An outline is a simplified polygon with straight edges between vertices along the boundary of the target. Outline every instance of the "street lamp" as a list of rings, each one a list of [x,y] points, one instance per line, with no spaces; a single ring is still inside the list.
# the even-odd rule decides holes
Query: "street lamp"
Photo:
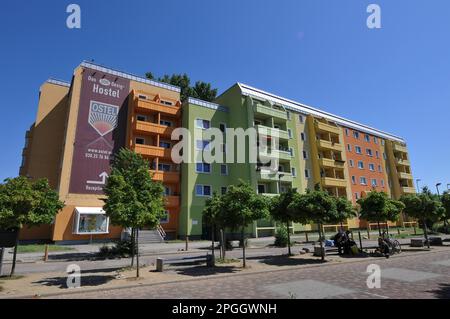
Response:
[[[438,196],[440,197],[439,186],[441,186],[442,183],[437,183],[436,186]]]
[[[420,179],[416,179],[416,183],[417,193],[421,192],[420,191],[419,186],[419,182],[422,180]]]

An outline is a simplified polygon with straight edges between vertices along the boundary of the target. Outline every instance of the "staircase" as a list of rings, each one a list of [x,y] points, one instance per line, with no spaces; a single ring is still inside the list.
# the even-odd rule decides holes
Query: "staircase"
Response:
[[[157,229],[154,230],[140,230],[139,233],[139,244],[159,243],[165,242],[161,232]]]

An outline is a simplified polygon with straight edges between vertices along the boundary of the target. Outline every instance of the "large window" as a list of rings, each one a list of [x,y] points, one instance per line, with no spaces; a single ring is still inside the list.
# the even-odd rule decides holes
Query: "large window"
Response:
[[[362,151],[360,146],[355,146],[355,152],[358,154],[362,154]]]
[[[211,196],[211,186],[207,185],[202,185],[198,184],[195,186],[196,196]]]
[[[102,208],[96,207],[77,207],[75,210],[75,216],[73,233],[79,235],[107,234],[109,233],[109,218],[105,214]]]
[[[208,120],[200,119],[196,119],[196,127],[202,129],[209,129],[210,127],[210,121]]]
[[[196,140],[196,149],[201,151],[206,150],[208,151],[210,148],[210,141],[206,140]]]
[[[197,163],[196,166],[196,172],[199,173],[210,173],[211,171],[211,165],[208,163]]]

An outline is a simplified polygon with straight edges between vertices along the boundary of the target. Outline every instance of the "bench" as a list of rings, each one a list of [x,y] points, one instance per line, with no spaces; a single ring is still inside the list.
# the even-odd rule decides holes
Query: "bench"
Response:
[[[207,255],[188,257],[177,258],[171,259],[157,258],[156,263],[156,271],[159,272],[163,272],[164,268],[164,265],[187,264],[192,264],[196,263],[203,262],[207,264],[207,266],[211,267],[213,263],[213,260],[212,255],[207,254]]]
[[[413,247],[424,247],[425,240],[422,238],[412,238],[410,242],[410,246]]]

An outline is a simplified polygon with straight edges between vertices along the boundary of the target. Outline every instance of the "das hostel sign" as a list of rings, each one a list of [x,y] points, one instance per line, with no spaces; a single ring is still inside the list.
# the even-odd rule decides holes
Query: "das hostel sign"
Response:
[[[86,68],[83,72],[75,141],[69,193],[81,194],[102,194],[110,169],[111,160],[114,153],[124,146],[127,115],[127,98],[129,91],[129,80],[109,74]]]

